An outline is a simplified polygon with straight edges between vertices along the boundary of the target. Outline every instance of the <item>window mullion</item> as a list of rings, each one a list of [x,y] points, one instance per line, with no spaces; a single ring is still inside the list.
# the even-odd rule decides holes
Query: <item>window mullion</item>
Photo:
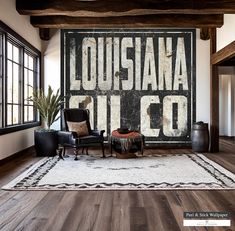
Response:
[[[33,76],[33,83],[36,89],[40,88],[38,81],[37,74],[38,76],[38,67],[39,69],[38,65],[39,59],[35,59],[37,60],[34,60],[33,69],[34,67]],[[38,117],[37,110],[35,106],[33,106],[34,119],[37,120],[41,117]]]
[[[11,65],[12,67],[12,97],[11,95],[12,99],[11,112],[11,125],[13,125],[13,115],[14,101],[14,97],[13,99],[14,95],[14,68],[13,70],[14,66],[12,61]],[[13,52],[12,53],[13,55]]]
[[[1,124],[1,128],[4,127],[4,47],[5,49],[4,42],[4,35],[1,31],[0,47],[1,63],[0,62],[1,67],[1,71],[0,76],[1,74],[1,96],[0,94],[1,100],[1,112],[0,116],[1,116],[0,122]]]
[[[3,52],[3,56],[4,70],[2,71],[4,71],[3,75],[4,73],[3,82],[3,97],[4,95],[3,102],[3,124],[5,128],[7,125],[7,74],[8,76],[7,69],[7,40],[7,36],[5,33],[4,38],[3,45],[4,43]]]
[[[21,48],[20,51],[19,64],[20,62],[20,74],[19,78],[20,92],[20,121],[22,125],[24,122],[24,51],[25,53],[24,48]]]

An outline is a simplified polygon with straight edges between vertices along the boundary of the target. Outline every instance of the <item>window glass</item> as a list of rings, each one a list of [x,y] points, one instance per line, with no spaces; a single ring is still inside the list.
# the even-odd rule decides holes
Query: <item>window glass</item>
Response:
[[[33,57],[29,56],[29,63],[28,61],[29,67],[28,65],[29,69],[33,70]]]
[[[19,122],[19,105],[13,105],[13,124],[18,124]]]
[[[13,66],[11,61],[7,61],[7,103],[12,103],[13,89],[12,72],[13,74]]]
[[[28,97],[31,97],[33,94],[33,88],[32,87],[28,87]],[[29,106],[30,105],[33,105],[33,102],[32,101],[28,101]]]
[[[34,117],[34,110],[33,106],[29,106],[29,121],[32,121]]]
[[[9,105],[8,103],[7,110],[7,125],[12,125],[12,105]]]
[[[24,106],[24,120],[25,122],[28,121],[28,106]]]
[[[33,87],[34,83],[34,75],[33,71],[30,71],[29,69],[28,83],[29,85]]]
[[[18,64],[19,62],[19,48],[15,46],[13,46],[13,61],[17,62]]]
[[[28,54],[26,53],[24,53],[24,67],[28,67]]]
[[[9,42],[7,42],[7,55],[8,59],[12,60],[12,56],[13,46],[12,48],[13,45]]]
[[[19,77],[19,65],[18,65],[14,63],[13,66],[13,103],[19,103],[19,84],[20,86]]]

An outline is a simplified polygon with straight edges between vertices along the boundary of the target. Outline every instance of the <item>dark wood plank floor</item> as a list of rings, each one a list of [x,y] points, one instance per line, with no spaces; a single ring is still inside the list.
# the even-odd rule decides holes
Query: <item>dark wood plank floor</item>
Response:
[[[152,231],[165,230],[169,231],[186,230],[235,230],[235,190],[225,191],[203,191],[198,190],[190,191],[186,190],[172,191],[49,191],[6,191],[0,190],[0,230],[13,231],[21,230],[38,231],[42,230],[55,231],[63,230],[66,231],[74,230],[85,231],[91,230],[98,231]],[[232,227],[228,228],[209,227],[199,228],[186,228],[182,226],[184,211],[226,211],[231,212],[232,218]],[[25,155],[0,166],[0,187],[8,182],[35,163],[40,158],[34,157],[34,152],[29,155]],[[215,154],[207,153],[206,156],[211,159],[222,165],[226,168],[235,173],[235,143],[225,139],[220,140],[221,151]],[[145,154],[152,153],[191,153],[191,150],[187,149],[151,150],[146,150]]]

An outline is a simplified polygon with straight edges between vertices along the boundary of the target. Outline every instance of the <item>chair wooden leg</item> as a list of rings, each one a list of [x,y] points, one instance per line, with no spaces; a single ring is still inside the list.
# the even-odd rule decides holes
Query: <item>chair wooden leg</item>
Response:
[[[63,149],[62,156],[65,157],[65,153],[66,149],[65,151],[65,146],[63,146]]]
[[[144,149],[145,143],[144,136],[142,135],[141,145],[141,149],[142,157],[144,153]]]
[[[109,141],[109,150],[112,158],[112,138],[110,136]]]
[[[60,159],[64,160],[63,155],[63,147],[59,147],[56,151],[56,152],[59,157],[59,159]]]
[[[105,158],[106,157],[104,153],[104,145],[102,141],[101,145],[102,149],[102,158]]]
[[[75,157],[76,158],[73,160],[77,161],[78,159],[77,155],[78,157],[78,149],[76,147],[74,151]]]
[[[63,146],[63,158],[66,158],[70,156],[67,154],[66,153],[66,146]]]
[[[84,150],[85,148],[86,152],[85,154],[88,155],[88,147],[83,147],[82,150],[82,154],[84,154]]]

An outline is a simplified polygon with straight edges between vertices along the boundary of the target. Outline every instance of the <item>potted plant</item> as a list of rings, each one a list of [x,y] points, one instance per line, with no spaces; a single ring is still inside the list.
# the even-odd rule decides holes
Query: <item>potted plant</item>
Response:
[[[62,98],[64,97],[60,96],[59,90],[59,88],[55,94],[50,86],[48,86],[48,92],[46,96],[44,92],[42,89],[38,90],[34,90],[31,97],[29,97],[29,100],[33,102],[39,113],[41,117],[43,122],[44,128],[36,129],[34,133],[35,143],[35,147],[37,156],[52,156],[56,155],[56,150],[58,146],[58,144],[57,131],[52,129],[51,130],[51,125],[56,121],[59,119],[58,114],[61,108],[61,105],[65,102],[63,102]]]

